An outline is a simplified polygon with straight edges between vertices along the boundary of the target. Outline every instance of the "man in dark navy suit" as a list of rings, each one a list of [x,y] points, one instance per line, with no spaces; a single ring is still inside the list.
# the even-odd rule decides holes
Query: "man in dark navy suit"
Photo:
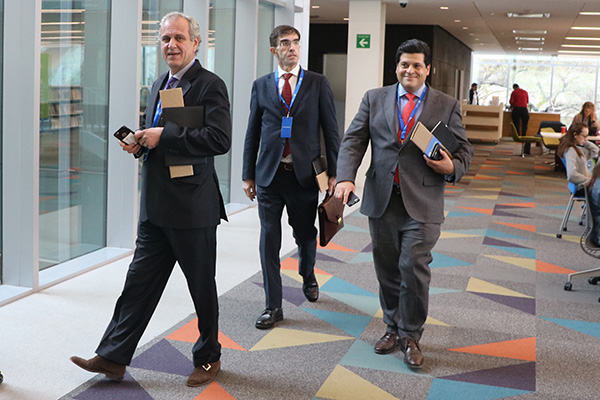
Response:
[[[304,69],[299,65],[300,49],[300,33],[292,26],[282,25],[275,27],[270,36],[270,51],[278,61],[278,67],[276,71],[258,79],[253,83],[249,119],[244,148],[243,171],[243,190],[251,200],[257,198],[261,228],[259,249],[266,297],[266,308],[257,320],[255,326],[260,329],[269,329],[283,319],[282,302],[282,285],[280,273],[281,221],[284,206],[287,211],[299,254],[299,273],[303,279],[303,291],[307,299],[312,302],[318,299],[319,291],[314,272],[317,234],[315,222],[319,191],[316,182],[312,162],[320,158],[323,150],[327,163],[329,191],[333,191],[335,185],[336,163],[339,141],[333,96],[329,83],[324,76]],[[320,128],[323,134],[324,149],[321,149]]]
[[[76,365],[90,372],[102,373],[112,380],[121,381],[139,341],[158,303],[176,262],[184,273],[198,318],[200,337],[192,349],[194,368],[187,382],[187,386],[199,386],[212,381],[220,370],[221,347],[218,341],[218,303],[215,279],[217,225],[226,215],[214,167],[214,156],[228,152],[231,142],[231,123],[227,90],[225,84],[219,77],[203,68],[195,57],[200,39],[198,24],[193,18],[181,13],[171,13],[163,17],[160,25],[162,54],[171,71],[160,76],[153,85],[140,131],[135,133],[136,143],[122,146],[125,151],[136,154],[142,145],[148,149],[143,164],[141,202],[137,241],[133,260],[129,267],[123,292],[117,302],[113,316],[96,351],[97,356],[88,360],[77,357],[70,358]],[[163,121],[159,90],[172,87],[181,87],[185,106],[202,106],[204,127],[190,128],[178,125],[176,121]]]

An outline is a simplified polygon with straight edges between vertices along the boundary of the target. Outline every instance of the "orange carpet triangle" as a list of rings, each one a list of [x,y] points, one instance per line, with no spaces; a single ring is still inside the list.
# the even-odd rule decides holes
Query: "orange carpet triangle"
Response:
[[[296,259],[292,257],[289,257],[281,261],[280,266],[281,264],[281,269],[287,270],[298,271],[299,269],[299,260]],[[331,274],[319,269],[315,267],[314,270],[315,273],[326,275],[331,275]]]
[[[500,179],[500,178],[492,176],[485,175],[479,174],[475,176],[474,175],[473,179],[478,180],[496,180]]]
[[[166,338],[172,340],[184,342],[195,343],[199,337],[199,333],[197,325],[199,320],[195,318],[183,326],[167,336]],[[225,348],[236,350],[247,351],[246,349],[242,347],[223,333],[219,331],[218,339],[224,349]]]
[[[542,272],[560,274],[568,274],[576,272],[575,270],[570,269],[554,265],[543,261],[537,260],[536,261],[536,271],[538,272]]]
[[[460,208],[464,209],[481,213],[489,215],[493,215],[493,209],[475,208],[471,207],[459,206]]]
[[[509,175],[527,175],[527,173],[523,172],[516,171],[512,171],[508,170],[507,173]]]
[[[213,382],[207,386],[198,396],[193,399],[195,400],[237,400],[232,396],[216,382]]]
[[[496,221],[492,221],[495,223],[523,230],[535,233],[536,231],[536,227],[535,225],[527,224],[519,224],[502,222]]]
[[[323,247],[318,244],[318,248],[322,248],[330,250],[334,250],[341,251],[357,253],[359,251],[352,249],[348,248],[337,244],[330,241],[325,247]]]
[[[507,203],[497,204],[500,206],[510,206],[528,208],[534,208],[535,206],[535,202],[528,202],[526,203]]]
[[[487,355],[491,356],[515,359],[530,361],[536,361],[536,338],[534,337],[520,339],[486,344],[450,349],[447,350],[452,351],[474,354]]]

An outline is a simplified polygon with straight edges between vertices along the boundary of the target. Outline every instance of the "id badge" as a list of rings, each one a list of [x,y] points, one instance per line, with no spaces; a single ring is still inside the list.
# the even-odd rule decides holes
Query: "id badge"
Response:
[[[282,117],[281,134],[281,138],[291,138],[292,128],[293,117],[285,116],[287,117]]]

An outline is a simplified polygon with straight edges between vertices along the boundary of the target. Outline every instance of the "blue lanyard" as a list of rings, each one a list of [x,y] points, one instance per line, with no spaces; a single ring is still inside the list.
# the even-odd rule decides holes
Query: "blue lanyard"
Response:
[[[397,100],[398,116],[400,124],[401,130],[401,139],[404,140],[405,138],[407,127],[415,116],[417,111],[419,108],[427,92],[427,86],[426,86],[418,100],[415,107],[410,115],[405,127],[402,117],[402,113],[400,105],[400,98],[399,83],[398,85],[397,96]]]
[[[288,116],[289,118],[290,111],[298,92],[303,80],[304,75],[304,71],[300,66],[300,71],[298,81],[295,88],[290,104],[288,105],[283,98],[281,93],[279,89],[279,80],[278,71],[277,69],[274,73],[274,77],[277,90],[279,96],[281,100],[285,106],[288,111]]]

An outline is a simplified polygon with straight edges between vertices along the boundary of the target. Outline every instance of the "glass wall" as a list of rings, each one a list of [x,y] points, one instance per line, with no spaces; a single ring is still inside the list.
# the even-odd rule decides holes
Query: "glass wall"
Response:
[[[43,0],[42,13],[40,109],[40,203],[39,208],[40,270],[104,247],[106,242],[106,186],[108,79],[110,7],[110,0]]]
[[[235,0],[211,0],[209,4],[209,35],[207,39],[207,47],[208,51],[206,68],[215,73],[224,81],[228,89],[229,98],[232,103],[234,65],[235,19]],[[218,176],[221,190],[225,203],[230,202],[230,191],[231,151],[226,154],[215,157],[215,166]]]
[[[275,10],[275,6],[269,3],[261,2],[260,1],[259,5],[257,43],[257,77],[265,75],[274,71],[274,58],[269,51],[270,47],[269,36],[274,27]]]
[[[479,83],[479,95],[482,100],[481,104],[489,104],[494,101],[495,96],[500,103],[508,104],[512,90],[512,85],[516,83],[529,93],[530,109],[534,111],[551,111],[560,112],[562,123],[570,125],[575,114],[579,112],[584,102],[588,101],[597,102],[598,94],[598,78],[600,70],[600,59],[596,58],[553,57],[498,56],[480,55],[474,54],[473,82]]]

